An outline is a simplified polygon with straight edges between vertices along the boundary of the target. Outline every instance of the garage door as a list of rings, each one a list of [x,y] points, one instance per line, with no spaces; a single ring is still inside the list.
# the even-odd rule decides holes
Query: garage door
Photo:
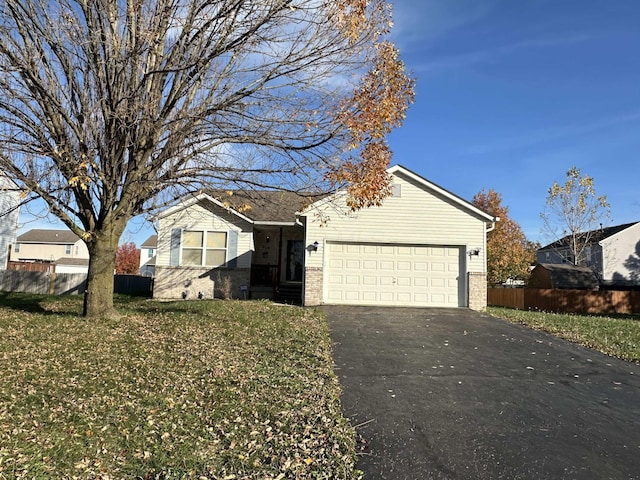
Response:
[[[463,305],[461,293],[461,248],[449,246],[427,246],[333,243],[327,243],[327,269],[324,302],[331,304],[420,306],[449,307],[457,307]]]

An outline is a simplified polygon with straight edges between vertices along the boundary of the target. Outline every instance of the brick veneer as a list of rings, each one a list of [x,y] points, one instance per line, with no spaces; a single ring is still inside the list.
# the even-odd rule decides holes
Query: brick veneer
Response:
[[[182,299],[185,292],[188,299],[196,299],[201,291],[205,298],[223,298],[220,283],[228,278],[231,282],[231,292],[232,298],[244,298],[244,292],[240,286],[249,287],[250,269],[238,269],[198,267],[188,267],[156,266],[156,276],[153,297],[160,299]]]
[[[307,267],[305,270],[304,305],[307,306],[316,306],[322,303],[323,273],[322,267]]]
[[[486,309],[487,303],[487,289],[486,274],[478,272],[468,272],[468,285],[469,291],[468,306],[470,309],[482,311]]]

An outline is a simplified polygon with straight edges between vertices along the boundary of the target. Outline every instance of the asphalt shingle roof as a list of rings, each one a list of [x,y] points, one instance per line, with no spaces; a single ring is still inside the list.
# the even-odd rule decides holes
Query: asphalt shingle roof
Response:
[[[325,195],[300,194],[295,192],[279,191],[237,191],[228,192],[214,192],[209,195],[238,212],[254,221],[261,222],[295,222],[295,213],[300,211],[311,203],[323,197]]]
[[[16,241],[19,243],[37,243],[60,244],[74,244],[81,239],[74,233],[68,230],[44,229],[32,229],[17,237]]]
[[[639,222],[630,223],[594,230],[587,232],[589,236],[589,243],[595,244],[628,228]],[[568,235],[539,249],[540,250],[544,250],[553,249],[566,246],[570,244],[569,240],[572,236]]]

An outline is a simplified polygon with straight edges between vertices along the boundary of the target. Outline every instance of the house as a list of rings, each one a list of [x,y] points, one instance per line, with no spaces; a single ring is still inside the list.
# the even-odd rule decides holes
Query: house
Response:
[[[16,184],[5,175],[0,172],[0,270],[6,269],[9,256],[10,249],[15,242],[18,227],[19,199],[20,193]]]
[[[155,267],[157,244],[157,235],[151,235],[140,245],[140,259],[139,274],[143,276],[153,277],[155,273]]]
[[[88,273],[89,253],[86,244],[74,233],[68,230],[50,229],[32,229],[18,236],[11,252],[10,260],[18,262],[31,262],[55,264],[55,272],[60,273]]]
[[[602,228],[588,232],[586,236],[589,240],[584,251],[584,260],[580,262],[582,266],[590,267],[604,285],[640,285],[640,222],[634,222],[610,227]],[[570,237],[567,236],[541,248],[537,252],[537,262],[549,264],[573,263],[574,259],[570,246]]]
[[[227,293],[236,298],[272,298],[295,301],[308,306],[326,304],[416,306],[486,308],[486,235],[497,219],[450,192],[401,166],[394,166],[388,170],[392,178],[392,195],[384,200],[383,205],[351,212],[346,205],[346,194],[341,191],[309,203],[293,193],[272,191],[236,192],[227,197],[204,193],[186,199],[159,215],[154,298],[209,298]]]
[[[574,289],[599,290],[599,282],[592,268],[577,266],[570,264],[537,264],[532,271],[527,286],[530,288],[553,289]]]

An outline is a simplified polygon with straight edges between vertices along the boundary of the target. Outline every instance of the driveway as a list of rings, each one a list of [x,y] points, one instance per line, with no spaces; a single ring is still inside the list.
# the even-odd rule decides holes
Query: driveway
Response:
[[[323,307],[328,319],[334,346],[335,369],[343,389],[342,401],[344,412],[358,431],[359,467],[368,479],[640,479],[640,366],[615,359],[545,334],[465,309],[431,309],[340,307]]]

